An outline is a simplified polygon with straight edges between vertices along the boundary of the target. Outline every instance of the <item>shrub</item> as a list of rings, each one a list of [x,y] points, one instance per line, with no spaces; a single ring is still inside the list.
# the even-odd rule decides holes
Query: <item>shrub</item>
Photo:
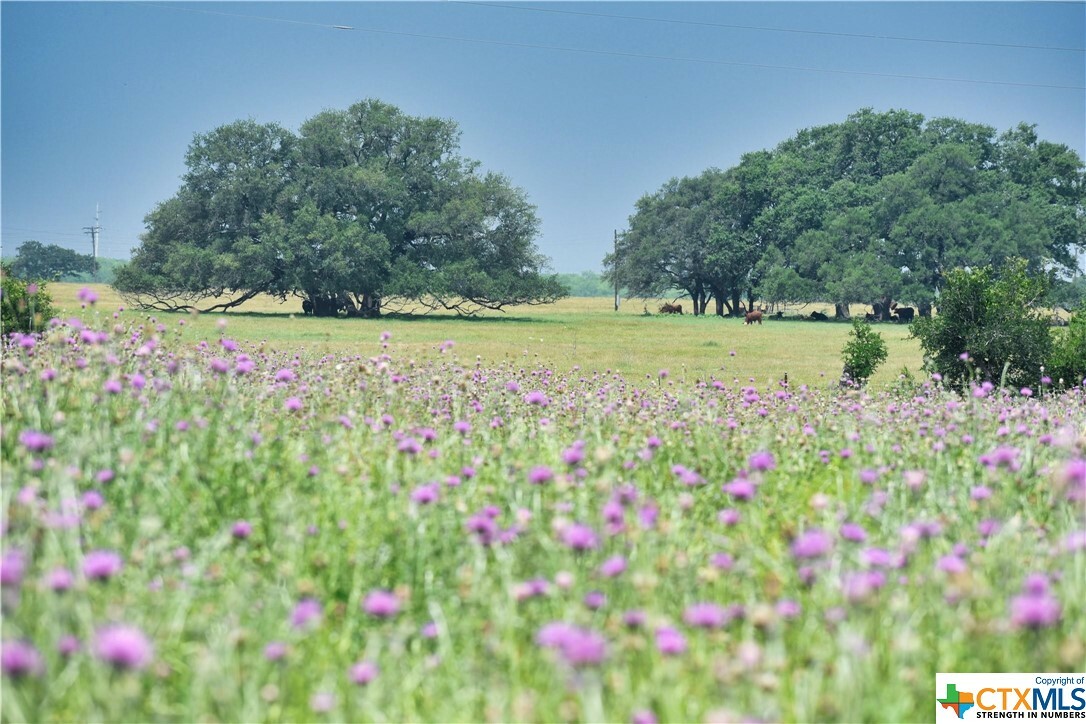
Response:
[[[42,329],[45,322],[55,316],[50,295],[46,292],[44,283],[27,282],[14,276],[9,265],[3,262],[0,266],[0,333],[7,334],[15,332],[30,332]]]
[[[1053,351],[1045,372],[1053,381],[1066,386],[1075,386],[1083,384],[1086,379],[1086,311],[1080,311],[1071,316],[1068,328],[1063,332],[1054,345]]]
[[[1035,384],[1052,348],[1052,341],[1047,319],[1036,306],[1046,295],[1047,282],[1043,275],[1031,275],[1024,260],[1011,260],[998,275],[990,266],[971,271],[959,269],[950,272],[939,301],[938,316],[918,319],[911,327],[911,336],[919,340],[925,359],[925,369],[940,373],[949,384],[962,387],[976,374],[980,379],[1017,386]]]
[[[843,378],[846,383],[863,385],[887,357],[887,349],[885,343],[880,334],[874,331],[866,322],[854,318],[849,340],[841,351],[844,364]]]

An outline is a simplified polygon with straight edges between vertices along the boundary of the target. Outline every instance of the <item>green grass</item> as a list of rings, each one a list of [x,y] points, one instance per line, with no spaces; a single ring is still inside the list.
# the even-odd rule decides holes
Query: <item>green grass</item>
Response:
[[[679,380],[737,379],[762,383],[787,378],[795,384],[821,385],[835,383],[842,370],[841,352],[851,328],[845,323],[768,320],[763,325],[745,326],[741,319],[681,315],[643,315],[644,308],[657,309],[657,301],[625,300],[617,313],[610,298],[570,298],[553,305],[517,307],[467,319],[450,314],[392,315],[377,319],[319,319],[302,316],[298,299],[283,302],[265,296],[224,314],[192,315],[150,313],[167,324],[180,317],[187,319],[186,339],[217,339],[223,319],[229,337],[250,341],[266,341],[272,345],[302,345],[316,353],[358,351],[386,330],[393,334],[399,349],[422,358],[446,340],[454,340],[460,357],[527,365],[545,364],[567,372],[577,366],[586,371],[614,370],[632,378],[655,377],[663,368]],[[922,362],[919,345],[908,337],[908,326],[882,323],[876,327],[887,343],[889,357],[870,381],[876,387],[895,382],[904,367],[917,374]],[[48,287],[59,308],[72,312],[80,310],[76,295],[82,285],[52,284]],[[115,309],[124,302],[106,285],[91,286],[100,294],[102,310]],[[812,306],[786,312],[786,316],[805,314],[824,307]],[[123,319],[143,318],[148,312],[125,311]]]
[[[269,316],[267,311],[228,315],[223,345],[216,316],[113,314],[114,299],[83,311],[57,295],[82,320],[33,340],[11,339],[4,355],[2,466],[4,650],[21,641],[36,650],[41,664],[23,676],[8,670],[0,683],[0,721],[624,721],[649,710],[661,721],[931,721],[936,672],[1079,670],[1086,651],[1083,451],[1086,399],[1082,389],[1032,396],[984,390],[962,397],[928,381],[898,390],[843,391],[826,382],[804,390],[775,381],[700,384],[666,353],[630,354],[644,372],[631,377],[571,370],[554,342],[565,325],[632,342],[688,331],[683,354],[723,355],[734,345],[707,332],[749,335],[733,362],[848,326],[771,323],[751,329],[732,321],[649,317],[569,307],[509,321],[440,319],[320,320]],[[150,662],[133,670],[108,665],[95,644],[103,628],[116,623],[137,627],[155,648]],[[572,666],[570,649],[539,646],[538,633],[554,622],[574,625],[605,645],[598,662]],[[1030,576],[1056,614],[1030,627],[1014,615]],[[540,352],[481,362],[474,351],[511,345],[510,330],[531,331]],[[91,551],[115,550],[125,565],[106,581],[90,580],[82,569]],[[692,604],[726,606],[728,621],[708,629],[686,620]],[[375,590],[393,591],[401,610],[383,619],[365,612],[364,601]],[[347,678],[352,665],[365,659],[381,667],[377,679],[362,687]],[[800,536],[816,531],[828,541],[824,550],[802,558],[793,549]],[[592,528],[597,544],[575,551],[566,537],[574,523]],[[659,649],[662,628],[680,631],[688,648],[675,656]],[[319,601],[320,619],[297,627],[291,619],[304,599]],[[71,589],[54,591],[49,578],[58,567],[73,572]],[[625,559],[626,571],[609,577],[600,566],[615,555]],[[862,526],[866,540],[846,539],[844,523]],[[57,644],[74,635],[80,650],[62,656]],[[546,483],[529,482],[537,465],[554,473]],[[285,658],[270,661],[265,646],[285,644]],[[414,495],[431,485],[438,499],[422,504]],[[545,581],[542,595],[522,595],[530,581]],[[232,534],[238,520],[252,525],[248,538]],[[505,535],[481,540],[488,520]],[[749,480],[749,497],[724,486]],[[628,625],[628,611],[643,612],[644,624]]]

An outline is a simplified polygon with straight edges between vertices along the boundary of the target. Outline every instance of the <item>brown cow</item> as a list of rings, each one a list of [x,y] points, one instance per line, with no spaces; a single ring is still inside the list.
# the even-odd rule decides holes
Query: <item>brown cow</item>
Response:
[[[683,314],[682,306],[681,304],[665,303],[659,308],[659,312],[663,314]]]
[[[749,312],[745,314],[745,325],[753,325],[754,322],[757,322],[760,326],[762,323],[763,314],[761,310]]]

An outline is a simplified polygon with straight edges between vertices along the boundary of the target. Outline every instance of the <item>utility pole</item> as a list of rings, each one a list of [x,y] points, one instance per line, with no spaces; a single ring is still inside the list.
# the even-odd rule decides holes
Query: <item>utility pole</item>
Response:
[[[92,255],[94,267],[94,280],[98,282],[98,262],[99,236],[101,229],[99,222],[99,204],[96,203],[96,213],[94,226],[88,227],[83,227],[84,233],[90,234],[92,243]]]
[[[618,255],[618,249],[617,228],[614,232],[614,282],[615,286],[614,291],[614,309],[617,313],[619,309],[620,300],[619,295],[619,287],[618,270],[619,266]]]

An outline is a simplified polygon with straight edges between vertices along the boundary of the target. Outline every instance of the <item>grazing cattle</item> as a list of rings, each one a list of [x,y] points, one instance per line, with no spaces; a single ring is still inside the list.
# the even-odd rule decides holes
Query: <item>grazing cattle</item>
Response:
[[[897,307],[896,310],[897,321],[901,323],[910,323],[914,318],[915,312],[914,308],[908,307]]]
[[[871,322],[875,322],[879,320],[879,316],[877,314],[867,313],[865,316],[865,321],[870,323]]]
[[[682,306],[681,304],[665,303],[660,307],[659,312],[663,314],[683,314]]]
[[[810,319],[816,321],[827,321],[828,319],[827,315],[817,311],[813,311],[810,316]]]
[[[761,310],[760,310],[745,313],[745,325],[753,325],[756,321],[760,326],[762,323],[763,314]]]

